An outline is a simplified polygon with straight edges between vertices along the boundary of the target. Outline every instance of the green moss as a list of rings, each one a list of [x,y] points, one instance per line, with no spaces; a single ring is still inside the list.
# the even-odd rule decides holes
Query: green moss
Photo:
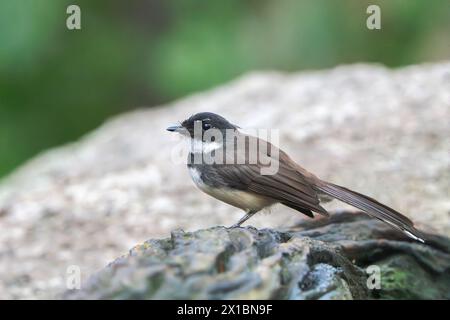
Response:
[[[382,299],[445,299],[448,294],[449,281],[448,276],[443,275],[436,277],[426,272],[420,264],[412,257],[405,255],[396,255],[379,262],[381,270],[381,289],[377,291],[375,295]]]

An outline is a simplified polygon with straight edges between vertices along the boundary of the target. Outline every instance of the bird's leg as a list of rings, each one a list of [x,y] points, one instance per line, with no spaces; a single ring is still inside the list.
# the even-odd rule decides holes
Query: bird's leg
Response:
[[[253,216],[256,212],[257,211],[247,211],[245,215],[235,224],[230,227],[233,228],[240,227],[240,225]]]

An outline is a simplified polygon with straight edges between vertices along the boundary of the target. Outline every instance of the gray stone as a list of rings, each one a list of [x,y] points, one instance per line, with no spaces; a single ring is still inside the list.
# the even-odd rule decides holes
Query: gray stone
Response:
[[[318,223],[301,224],[289,230],[256,229],[252,227],[230,229],[223,227],[215,227],[194,232],[174,231],[169,239],[149,240],[133,248],[128,255],[116,260],[89,280],[82,290],[68,291],[63,297],[67,299],[366,299],[450,299],[450,240],[443,237],[427,235],[429,243],[425,245],[414,242],[382,223],[368,218],[363,214],[341,212],[335,214],[335,219],[323,219]],[[375,265],[380,269],[380,289],[367,287],[368,275],[366,268]],[[366,230],[366,232],[356,232],[352,230]],[[344,236],[350,240],[339,240]]]

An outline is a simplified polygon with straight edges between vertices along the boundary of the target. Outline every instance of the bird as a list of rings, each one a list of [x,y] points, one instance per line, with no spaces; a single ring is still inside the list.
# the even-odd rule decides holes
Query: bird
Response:
[[[238,126],[230,122],[220,115],[210,112],[200,112],[175,125],[168,127],[168,131],[178,133],[186,137],[189,143],[189,149],[187,165],[192,180],[199,189],[209,195],[228,204],[241,209],[246,213],[232,228],[239,227],[256,213],[275,204],[280,203],[313,218],[315,213],[325,216],[329,216],[328,212],[321,204],[336,199],[361,210],[370,216],[386,223],[417,241],[425,243],[424,236],[414,226],[413,222],[404,215],[368,196],[337,184],[325,181],[303,168],[283,151],[264,139],[248,134]],[[271,166],[276,169],[270,172]]]

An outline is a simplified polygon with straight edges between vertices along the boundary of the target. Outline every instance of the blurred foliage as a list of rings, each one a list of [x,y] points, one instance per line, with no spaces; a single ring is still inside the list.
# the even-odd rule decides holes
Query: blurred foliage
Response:
[[[251,70],[272,69],[291,71],[306,69],[331,67],[341,63],[364,62],[379,62],[391,67],[449,58],[450,54],[450,0],[373,0],[369,1],[299,0],[202,0],[104,1],[2,0],[0,6],[0,176],[43,149],[69,141],[96,127],[109,116],[135,107],[156,105],[225,82]],[[66,9],[69,4],[79,4],[82,14],[82,31],[69,31],[66,27]],[[369,4],[380,4],[382,17],[382,29],[373,31],[366,29],[366,9]]]

